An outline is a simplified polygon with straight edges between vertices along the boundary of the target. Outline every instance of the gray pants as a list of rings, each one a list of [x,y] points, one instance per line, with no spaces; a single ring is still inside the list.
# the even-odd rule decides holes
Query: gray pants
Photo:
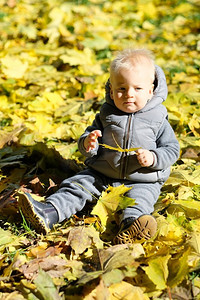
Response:
[[[83,209],[87,201],[92,202],[101,195],[102,191],[106,190],[109,185],[115,187],[123,184],[128,187],[133,187],[125,195],[136,200],[137,205],[131,207],[127,207],[124,211],[122,211],[119,217],[119,222],[125,219],[130,217],[137,218],[144,214],[149,214],[153,212],[154,206],[159,196],[162,184],[158,182],[154,183],[135,183],[131,181],[125,180],[120,181],[116,179],[112,179],[103,175],[102,174],[90,169],[85,170],[80,172],[74,176],[67,179],[62,182],[57,192],[48,197],[45,201],[52,204],[56,209],[58,213],[59,219],[58,223],[61,222],[65,219],[70,217]]]

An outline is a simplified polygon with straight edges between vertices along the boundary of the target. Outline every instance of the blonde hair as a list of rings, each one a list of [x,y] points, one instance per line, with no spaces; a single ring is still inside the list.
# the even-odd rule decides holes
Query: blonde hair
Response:
[[[126,49],[118,53],[117,57],[111,62],[110,67],[110,72],[111,76],[114,74],[118,73],[121,68],[130,69],[136,65],[137,64],[147,64],[147,68],[148,66],[152,72],[152,82],[154,81],[155,75],[155,67],[154,58],[152,52],[146,49]]]

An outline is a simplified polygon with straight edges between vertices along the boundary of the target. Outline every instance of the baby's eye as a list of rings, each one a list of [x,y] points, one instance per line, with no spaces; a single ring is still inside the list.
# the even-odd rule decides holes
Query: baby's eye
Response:
[[[125,91],[126,90],[125,87],[119,87],[119,89],[117,90],[121,91]]]
[[[139,91],[143,89],[139,87],[138,87],[134,89],[137,91]]]

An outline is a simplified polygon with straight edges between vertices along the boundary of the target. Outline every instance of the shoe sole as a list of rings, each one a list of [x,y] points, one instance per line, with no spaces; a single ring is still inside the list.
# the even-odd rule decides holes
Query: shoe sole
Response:
[[[155,234],[157,230],[157,223],[155,219],[155,218],[150,215],[142,215],[142,216],[135,220],[131,226],[127,229],[119,233],[114,240],[115,245],[116,244],[123,244],[132,243],[136,241],[137,240],[143,240],[141,239],[147,240],[153,237]]]
[[[22,213],[25,218],[26,222],[31,224],[34,229],[39,233],[46,234],[50,231],[43,220],[42,219],[38,217],[37,213],[36,213],[33,205],[26,194],[20,194],[18,201],[20,210],[21,208]]]

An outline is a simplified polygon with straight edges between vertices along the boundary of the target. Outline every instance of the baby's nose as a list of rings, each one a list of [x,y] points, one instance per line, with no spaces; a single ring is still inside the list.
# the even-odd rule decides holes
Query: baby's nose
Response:
[[[132,88],[127,89],[127,97],[131,97],[129,98],[134,97],[134,88],[130,87]]]

